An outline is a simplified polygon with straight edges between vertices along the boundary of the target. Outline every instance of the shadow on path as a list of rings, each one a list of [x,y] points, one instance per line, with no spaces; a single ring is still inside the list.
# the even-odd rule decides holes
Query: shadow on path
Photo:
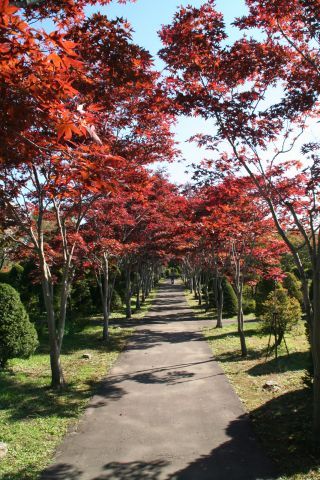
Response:
[[[243,415],[236,420],[231,422],[226,430],[227,435],[230,436],[230,440],[222,444],[218,447],[212,450],[209,455],[202,456],[180,471],[169,477],[172,480],[243,480],[274,480],[279,477],[275,472],[269,460],[261,456],[258,445],[251,431],[247,416]]]
[[[152,348],[163,343],[163,342],[171,344],[184,343],[188,343],[194,341],[206,341],[202,333],[196,332],[173,332],[157,331],[152,329],[148,329],[144,328],[136,332],[134,336],[134,341],[129,343],[126,348],[127,351],[134,350],[143,350],[147,349]]]
[[[204,377],[193,378],[196,374],[185,369],[189,368],[193,368],[198,365],[202,365],[214,362],[214,359],[210,359],[202,362],[198,362],[175,364],[162,367],[157,367],[135,371],[128,374],[114,376],[110,376],[108,380],[105,383],[105,389],[104,394],[107,395],[108,388],[112,392],[114,390],[116,395],[118,389],[117,384],[121,384],[125,381],[130,381],[147,384],[157,384],[155,383],[172,385],[184,382],[201,380],[205,378],[210,378],[214,376],[223,375],[223,373],[220,373]],[[124,394],[124,390],[120,388],[119,393],[120,396]]]
[[[215,362],[205,338],[199,330],[206,323],[195,319],[184,298],[182,286],[165,284],[160,287],[159,294],[148,316],[136,323],[140,326],[116,365],[89,406],[89,409],[107,406],[92,412],[85,418],[77,435],[68,437],[61,447],[57,463],[46,470],[41,479],[50,480],[275,480],[274,468],[262,451],[252,432],[250,422],[220,367]]]
[[[160,459],[149,462],[143,461],[137,461],[125,463],[111,462],[103,466],[103,473],[93,477],[89,480],[158,480],[162,479],[173,480],[276,480],[277,474],[273,472],[268,460],[263,461],[257,450],[257,444],[248,428],[248,420],[245,415],[232,422],[228,426],[226,433],[231,439],[211,451],[209,455],[203,455],[179,471],[168,475],[164,473],[170,462],[166,460]],[[76,480],[81,473],[76,467],[66,464],[58,464],[48,470],[45,480]]]

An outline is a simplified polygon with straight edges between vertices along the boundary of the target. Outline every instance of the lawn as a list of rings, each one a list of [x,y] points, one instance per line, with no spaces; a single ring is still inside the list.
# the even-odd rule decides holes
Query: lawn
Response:
[[[52,458],[56,447],[68,430],[73,427],[84,410],[89,400],[98,388],[100,380],[105,377],[121,351],[133,329],[125,322],[126,327],[110,326],[110,339],[106,347],[101,340],[101,318],[91,318],[81,330],[65,337],[62,358],[62,362],[68,387],[61,393],[53,392],[50,388],[50,375],[47,339],[42,337],[40,346],[35,355],[26,360],[14,359],[10,361],[7,369],[0,373],[0,440],[8,444],[8,455],[0,463],[0,480],[36,480],[39,474]],[[133,315],[135,319],[143,317],[148,310],[155,295],[154,291],[140,311]],[[116,325],[121,325],[124,316],[120,313],[113,315]],[[83,358],[84,353],[90,354],[90,359]]]
[[[235,323],[229,324],[220,329],[211,328],[203,331],[212,349],[213,354],[225,372],[252,420],[254,428],[264,448],[277,465],[281,480],[311,480],[320,479],[320,454],[312,445],[310,432],[311,426],[312,400],[312,393],[304,384],[305,371],[308,361],[308,345],[305,334],[305,328],[303,322],[299,323],[291,333],[286,336],[290,355],[288,356],[284,347],[280,348],[278,361],[273,357],[266,359],[266,351],[268,343],[268,336],[261,333],[259,323],[252,320],[245,324],[248,351],[248,358],[241,359],[240,345]],[[197,307],[197,303],[189,293],[187,293],[188,303],[195,309],[196,315],[202,316],[202,310]],[[280,388],[275,391],[269,391],[262,387],[270,380],[276,382]]]

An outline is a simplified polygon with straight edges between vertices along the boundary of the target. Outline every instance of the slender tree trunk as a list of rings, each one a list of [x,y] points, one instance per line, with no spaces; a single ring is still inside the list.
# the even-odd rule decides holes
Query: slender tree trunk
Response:
[[[223,303],[224,297],[223,292],[222,281],[222,277],[216,277],[215,280],[215,296],[217,312],[217,317],[216,328],[222,328],[223,308]]]
[[[197,299],[197,295],[196,282],[197,284],[196,279],[196,275],[194,275],[192,281],[192,286],[195,299]]]
[[[65,384],[62,368],[60,360],[60,351],[59,344],[56,331],[56,322],[54,309],[53,296],[53,289],[52,284],[48,276],[47,268],[45,263],[41,264],[42,270],[42,285],[44,301],[46,307],[48,327],[50,351],[51,380],[51,386],[56,389],[62,388]]]
[[[313,395],[314,399],[313,404],[313,424],[314,436],[317,442],[319,442],[320,430],[320,269],[318,265],[320,259],[317,259],[313,272],[313,320],[311,332],[311,339],[314,374],[313,381]]]
[[[195,275],[194,280],[194,296],[197,301],[198,299],[198,275]]]
[[[201,278],[201,274],[199,274],[197,284],[197,288],[198,304],[200,306],[202,306],[202,287]]]
[[[36,247],[40,266],[43,297],[47,315],[48,332],[49,338],[51,377],[51,386],[55,389],[60,389],[64,387],[65,383],[60,357],[64,328],[65,317],[61,317],[61,309],[60,312],[60,325],[57,325],[54,307],[54,291],[51,273],[45,257],[43,227],[43,197],[40,193],[39,200],[39,209],[37,223],[37,239],[30,228],[30,235],[33,240]],[[68,290],[67,288],[65,294],[65,312],[67,306]],[[63,280],[67,281],[68,268],[65,268]],[[37,174],[35,168],[34,171],[37,184],[39,185]],[[71,257],[67,260],[71,262]],[[70,263],[66,265],[70,267]]]
[[[222,306],[221,303],[219,303],[217,309],[217,317],[216,328],[221,328],[223,327],[222,322],[223,314],[222,310]]]
[[[67,303],[69,294],[69,290],[70,286],[69,282],[70,264],[68,260],[64,268],[63,276],[61,284],[60,303],[59,309],[60,311],[58,327],[58,338],[59,350],[61,350],[64,335],[65,331],[66,316],[67,310]]]
[[[239,277],[237,280],[237,284],[236,288],[238,308],[237,314],[238,330],[239,335],[240,339],[241,351],[242,358],[247,356],[247,349],[245,336],[244,329],[243,303],[243,283],[242,281]]]
[[[99,289],[101,302],[102,305],[103,321],[102,338],[104,341],[108,339],[109,335],[109,323],[111,307],[111,302],[115,277],[114,279],[112,287],[110,287],[109,278],[109,264],[107,255],[103,255],[102,268],[101,274],[96,274],[96,278]]]
[[[104,253],[103,258],[103,299],[102,303],[103,309],[103,339],[104,341],[108,340],[109,334],[109,322],[110,312],[108,307],[109,305],[109,266],[108,257],[106,253]]]
[[[109,279],[109,284],[108,301],[108,307],[109,317],[110,319],[111,311],[111,304],[114,291],[115,284],[116,278],[116,274],[114,274],[111,284]]]
[[[205,310],[208,311],[209,309],[209,284],[208,286],[209,280],[207,274],[205,277],[204,291],[205,293],[205,303],[206,301]]]
[[[282,330],[278,330],[277,334],[277,338],[276,341],[275,346],[280,346],[284,337],[284,331]]]
[[[1,271],[3,267],[6,259],[6,253],[4,249],[2,256],[1,254],[0,263],[0,269]]]
[[[141,273],[141,304],[143,305],[145,303],[146,297],[146,274],[144,268]]]
[[[147,274],[146,283],[146,289],[145,293],[146,299],[149,295],[151,290],[151,275],[150,270]]]
[[[132,296],[131,289],[131,268],[132,267],[128,266],[126,268],[126,317],[127,319],[131,319],[132,318],[131,301],[131,294]]]
[[[139,272],[137,274],[137,284],[136,301],[136,310],[140,310],[141,308],[140,296],[141,288],[141,276]]]

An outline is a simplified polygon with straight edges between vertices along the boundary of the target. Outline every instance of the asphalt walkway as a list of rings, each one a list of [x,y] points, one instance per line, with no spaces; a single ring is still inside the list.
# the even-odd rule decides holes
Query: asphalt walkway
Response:
[[[161,286],[159,293],[148,316],[137,329],[125,351],[121,355],[102,386],[100,393],[93,398],[76,431],[69,434],[58,450],[54,464],[44,473],[42,480],[258,480],[276,479],[272,465],[262,452],[252,433],[250,423],[238,398],[218,365],[214,360],[208,345],[201,333],[205,322],[196,321],[185,300],[182,286],[165,284]]]

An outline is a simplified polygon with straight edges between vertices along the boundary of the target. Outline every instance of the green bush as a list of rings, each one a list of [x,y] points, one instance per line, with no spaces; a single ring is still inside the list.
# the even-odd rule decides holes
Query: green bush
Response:
[[[243,313],[246,315],[253,313],[255,313],[256,307],[256,303],[254,299],[244,299],[243,304]]]
[[[90,278],[84,277],[73,282],[71,292],[69,305],[72,315],[78,316],[91,314],[93,311],[93,305],[90,287]]]
[[[19,292],[20,298],[25,307],[30,319],[35,325],[38,330],[42,329],[43,320],[45,317],[45,309],[43,300],[41,283],[32,281],[38,277],[38,273],[34,262],[31,260],[26,262],[22,265],[18,264],[13,264],[10,270],[6,272],[0,272],[0,283],[5,283],[10,285]]]
[[[10,283],[9,278],[10,271],[0,271],[0,283]]]
[[[255,288],[253,286],[249,285],[244,285],[243,292],[243,311],[245,315],[252,314],[250,313],[255,313],[256,307],[256,302],[254,296],[255,292]]]
[[[19,264],[14,264],[11,269],[8,275],[8,283],[15,289],[20,292],[23,281],[24,267]]]
[[[267,299],[263,306],[263,312],[261,317],[263,330],[270,332],[275,334],[274,316],[276,315],[278,343],[279,345],[285,333],[291,330],[296,323],[301,320],[302,312],[299,301],[295,298],[289,296],[287,290],[282,287],[277,287],[274,291],[269,294]]]
[[[302,291],[301,288],[301,283],[295,275],[291,272],[286,272],[285,274],[286,276],[283,281],[283,286],[288,292],[289,296],[296,298],[302,305],[303,299]]]
[[[18,292],[12,286],[2,283],[0,285],[0,366],[3,367],[10,358],[18,357],[27,358],[34,352],[38,344],[37,334],[33,325],[30,321],[27,313],[20,299]]]
[[[116,311],[121,310],[123,303],[122,299],[119,293],[115,290],[114,289],[111,301],[111,311]]]
[[[275,287],[275,283],[274,280],[270,279],[262,278],[258,283],[256,287],[256,294],[255,298],[256,302],[256,310],[255,312],[258,318],[259,317],[261,316],[263,312],[263,305],[264,303],[267,299],[269,294],[273,291]]]
[[[233,317],[233,316],[237,315],[237,299],[236,295],[232,286],[228,281],[229,280],[224,279],[223,282],[224,303],[223,308],[223,313],[229,317]]]

